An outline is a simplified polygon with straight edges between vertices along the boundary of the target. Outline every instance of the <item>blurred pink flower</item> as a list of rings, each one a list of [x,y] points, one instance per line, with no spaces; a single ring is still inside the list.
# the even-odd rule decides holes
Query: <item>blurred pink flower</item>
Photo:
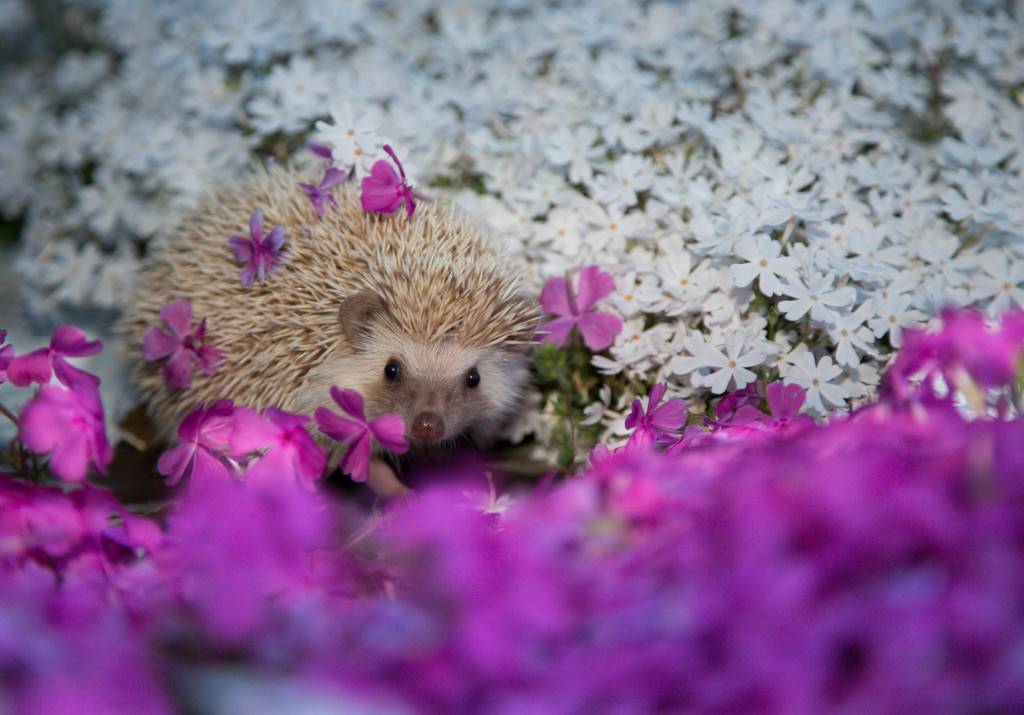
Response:
[[[372,439],[376,439],[384,448],[399,454],[403,453],[409,448],[404,439],[405,425],[401,417],[393,414],[383,415],[369,422],[365,418],[363,397],[357,392],[349,389],[341,390],[332,386],[330,395],[348,417],[343,417],[323,407],[317,408],[314,418],[321,432],[335,440],[348,444],[348,449],[339,467],[355,481],[365,481],[368,475]]]
[[[19,417],[20,440],[28,449],[38,454],[50,453],[50,469],[65,482],[77,482],[84,479],[91,466],[104,475],[114,455],[105,431],[103,410],[97,385],[89,381],[82,381],[68,389],[55,385],[45,384],[39,389],[38,394],[23,407]]]
[[[264,238],[263,231],[263,214],[258,208],[250,216],[250,238],[234,235],[229,237],[229,242],[236,260],[246,262],[239,275],[241,283],[247,287],[251,287],[255,277],[263,286],[265,274],[274,274],[288,257],[288,253],[281,250],[285,238],[283,226],[276,226]]]
[[[48,346],[17,357],[10,354],[11,359],[6,371],[7,379],[16,386],[23,387],[35,382],[42,385],[48,383],[54,374],[61,383],[69,387],[74,387],[83,381],[98,385],[100,380],[93,375],[70,365],[64,358],[69,357],[81,357],[96,354],[102,350],[102,344],[100,340],[88,341],[83,331],[73,326],[61,326],[55,330]]]
[[[567,278],[557,277],[549,279],[542,290],[539,302],[545,313],[561,316],[543,323],[538,328],[538,336],[543,340],[561,347],[574,326],[579,330],[587,347],[594,351],[602,350],[611,345],[615,336],[622,330],[623,324],[620,318],[612,314],[590,311],[596,303],[614,290],[614,279],[611,274],[600,270],[597,266],[586,266],[580,272],[578,293],[574,294],[572,285]]]
[[[261,451],[261,455],[246,469],[245,482],[272,482],[293,479],[312,491],[315,487],[314,481],[322,476],[327,460],[326,452],[313,439],[304,426],[311,421],[309,417],[293,414],[271,407],[266,408],[261,415],[249,407],[238,407],[235,412],[233,424],[229,439],[232,451],[238,455]]]
[[[143,355],[147,362],[170,356],[163,368],[164,381],[172,388],[187,389],[191,384],[191,362],[194,361],[203,373],[209,375],[214,373],[216,364],[224,358],[223,352],[209,345],[204,345],[206,318],[201,319],[195,331],[191,332],[192,308],[187,299],[178,298],[160,308],[160,316],[170,329],[170,333],[154,326],[147,328],[143,335]]]
[[[178,428],[179,445],[163,453],[158,460],[157,468],[159,473],[167,477],[166,484],[170,486],[177,484],[184,478],[188,478],[191,488],[230,479],[236,475],[236,466],[227,455],[229,438],[232,428],[232,416],[235,411],[232,399],[220,399],[208,408],[202,405],[184,418]]]

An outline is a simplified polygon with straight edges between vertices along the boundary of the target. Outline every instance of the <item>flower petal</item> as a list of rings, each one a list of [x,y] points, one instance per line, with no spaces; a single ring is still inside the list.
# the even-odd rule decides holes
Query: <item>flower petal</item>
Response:
[[[582,313],[590,309],[600,300],[614,291],[614,279],[611,273],[603,271],[596,265],[583,267],[580,273],[578,296],[578,310]]]
[[[357,391],[350,389],[346,389],[342,390],[333,385],[330,390],[330,395],[343,411],[358,421],[365,424],[366,421],[364,409],[364,401],[362,397]]]
[[[234,256],[237,261],[248,261],[251,257],[253,253],[253,242],[249,239],[239,236],[231,236],[229,239],[229,244],[232,250]]]
[[[60,326],[54,332],[50,342],[50,347],[54,354],[69,357],[81,357],[96,354],[102,350],[102,344],[101,340],[89,341],[82,330],[74,326]]]
[[[35,382],[42,385],[50,381],[52,374],[52,368],[50,358],[51,353],[49,348],[41,348],[30,353],[13,358],[7,369],[7,379],[16,386],[23,387]]]
[[[182,341],[180,337],[177,337],[155,326],[150,326],[143,332],[143,342],[142,349],[143,357],[148,361],[153,361],[165,357],[173,352],[181,346]]]
[[[536,333],[537,338],[544,342],[549,342],[554,343],[557,347],[561,347],[564,343],[569,333],[577,323],[577,318],[571,317],[563,317],[542,323],[538,327]]]
[[[369,435],[364,433],[350,443],[348,449],[339,466],[342,471],[354,481],[359,482],[367,481],[371,451]]]
[[[577,320],[579,329],[587,346],[594,351],[603,350],[612,344],[614,337],[622,331],[623,325],[621,319],[616,316],[605,313],[592,312],[581,314]]]
[[[572,312],[569,300],[567,282],[564,277],[552,277],[544,284],[539,300],[540,307],[545,313],[562,316],[571,316]]]
[[[162,371],[166,384],[170,387],[176,389],[187,389],[191,384],[192,379],[191,372],[191,361],[188,353],[184,348],[180,348],[172,355],[164,365]]]
[[[184,298],[178,298],[161,307],[159,314],[176,337],[183,339],[189,335],[191,330],[192,307],[189,301]]]
[[[385,414],[370,422],[368,426],[373,435],[382,446],[390,451],[401,454],[407,451],[408,445],[404,438],[406,427],[403,419],[398,414]]]

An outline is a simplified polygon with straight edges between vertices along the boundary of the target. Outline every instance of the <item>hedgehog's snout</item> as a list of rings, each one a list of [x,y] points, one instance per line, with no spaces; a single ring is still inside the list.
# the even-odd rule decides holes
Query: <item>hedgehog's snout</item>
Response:
[[[419,414],[414,420],[411,429],[411,434],[415,439],[426,442],[431,442],[436,441],[444,437],[444,423],[440,415],[434,412],[424,411]]]

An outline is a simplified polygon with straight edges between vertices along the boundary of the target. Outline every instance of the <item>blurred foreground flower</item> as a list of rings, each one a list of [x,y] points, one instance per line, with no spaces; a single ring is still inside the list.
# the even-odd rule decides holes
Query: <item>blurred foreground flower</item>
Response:
[[[73,389],[49,384],[41,386],[37,395],[24,406],[19,416],[20,431],[18,437],[27,448],[38,454],[50,453],[50,469],[64,481],[75,482],[83,480],[91,466],[103,475],[114,455],[106,435],[102,404],[97,386],[90,381],[79,381]]]

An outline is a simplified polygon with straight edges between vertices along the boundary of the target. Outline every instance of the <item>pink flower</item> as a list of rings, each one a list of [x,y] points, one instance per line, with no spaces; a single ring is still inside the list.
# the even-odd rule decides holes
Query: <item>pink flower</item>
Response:
[[[23,407],[20,417],[20,441],[30,450],[38,454],[50,453],[50,469],[64,481],[77,482],[83,480],[90,465],[103,475],[114,455],[106,435],[103,410],[97,385],[87,380],[77,383],[68,390],[56,385],[45,384],[40,388],[38,394]]]
[[[63,358],[89,356],[102,351],[102,341],[88,341],[83,331],[73,326],[61,326],[56,329],[47,348],[42,348],[18,357],[13,357],[13,352],[8,355],[11,359],[6,370],[7,379],[16,386],[23,387],[35,382],[42,385],[48,383],[54,374],[61,383],[69,387],[74,387],[83,382],[88,382],[98,386],[100,379],[71,365]]]
[[[247,482],[275,482],[293,478],[311,491],[315,488],[314,481],[323,475],[327,460],[326,452],[318,446],[304,426],[311,421],[309,417],[293,414],[271,407],[265,409],[262,416],[252,408],[240,407],[235,412],[234,422],[230,437],[231,450],[238,455],[262,450],[261,456],[246,470],[245,478]]]
[[[184,417],[178,429],[179,445],[163,453],[157,463],[158,472],[167,477],[166,484],[171,487],[187,477],[192,487],[231,479],[235,473],[235,465],[227,455],[229,437],[232,429],[233,401],[229,399],[220,399],[207,409],[204,404]]]
[[[415,199],[430,201],[432,198],[415,191],[407,183],[402,165],[395,153],[389,145],[384,145],[383,148],[397,165],[401,176],[397,175],[389,163],[384,160],[377,160],[371,169],[371,175],[363,178],[361,202],[364,210],[372,212],[393,213],[404,203],[407,213],[407,220],[413,215],[415,208]]]
[[[687,420],[686,402],[680,398],[675,398],[659,405],[667,389],[667,383],[658,383],[651,389],[646,410],[642,407],[642,401],[637,397],[632,404],[631,412],[625,421],[625,428],[634,429],[627,446],[631,448],[647,448],[656,443],[668,443],[677,441]]]
[[[239,236],[230,236],[229,242],[236,260],[247,262],[239,274],[240,282],[247,287],[251,287],[255,277],[263,286],[265,273],[273,275],[288,257],[287,253],[281,250],[285,238],[283,226],[277,226],[264,238],[263,233],[263,214],[258,208],[250,217],[250,238]]]
[[[13,345],[5,345],[0,348],[0,385],[8,380],[7,375],[7,371],[15,356]],[[0,345],[6,340],[6,330],[0,330]]]
[[[623,327],[621,319],[613,314],[597,312],[588,312],[596,303],[614,290],[614,280],[611,274],[600,270],[597,266],[586,266],[580,272],[578,295],[574,295],[573,287],[567,278],[557,277],[549,279],[542,290],[539,302],[541,307],[546,313],[561,316],[538,326],[538,333],[543,340],[561,347],[574,326],[578,328],[588,348],[595,351],[606,349]]]
[[[346,179],[348,175],[345,171],[332,167],[327,169],[324,177],[319,186],[315,186],[301,182],[297,182],[299,186],[306,190],[308,196],[313,205],[318,216],[323,214],[325,202],[333,206],[336,205],[336,200],[327,190],[340,183]]]
[[[203,345],[205,334],[205,318],[201,319],[195,331],[191,332],[192,308],[187,299],[178,298],[160,308],[160,316],[171,330],[170,334],[154,326],[147,328],[143,335],[143,356],[149,362],[171,355],[163,368],[163,376],[169,387],[186,390],[191,384],[191,361],[195,362],[204,374],[213,375],[216,366],[224,357],[223,352],[209,345]]]
[[[333,386],[330,392],[333,399],[350,418],[343,417],[323,407],[318,408],[313,416],[321,432],[335,440],[348,444],[348,449],[340,465],[341,469],[355,481],[367,480],[371,451],[371,440],[375,438],[385,448],[399,454],[403,453],[409,448],[404,439],[405,425],[401,417],[389,413],[368,422],[365,418],[363,397],[353,390],[340,390]]]
[[[780,382],[773,382],[766,387],[766,397],[770,414],[765,413],[751,405],[744,405],[738,408],[729,426],[748,426],[757,423],[777,432],[793,426],[807,426],[815,424],[809,415],[796,415],[806,400],[806,390],[797,384],[786,385]]]

